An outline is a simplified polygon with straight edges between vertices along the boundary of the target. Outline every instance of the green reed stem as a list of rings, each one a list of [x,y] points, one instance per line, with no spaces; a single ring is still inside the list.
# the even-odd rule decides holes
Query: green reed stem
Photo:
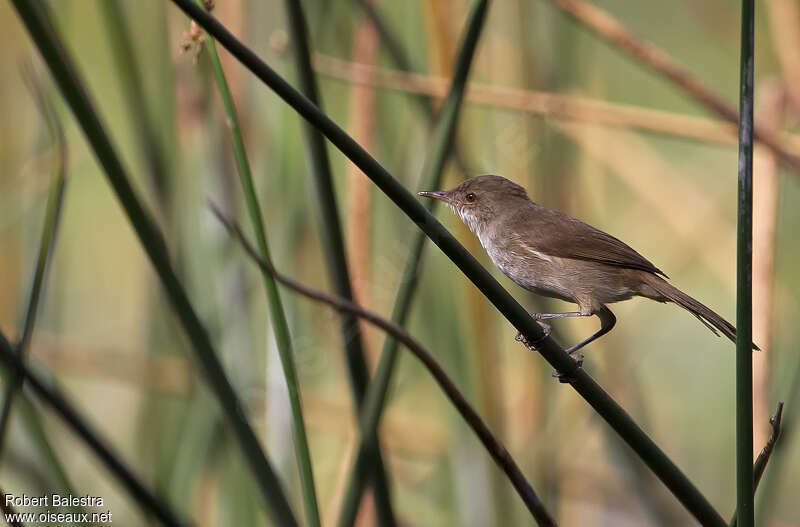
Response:
[[[55,177],[51,183],[46,208],[45,218],[29,297],[23,324],[22,334],[16,350],[21,360],[25,360],[35,325],[49,262],[52,255],[62,209],[66,185],[67,161],[67,149],[63,129],[56,113],[47,99],[44,90],[30,73],[29,85],[37,106],[46,124],[50,136],[57,153],[57,165]],[[0,410],[0,459],[2,456],[9,419],[15,397],[21,385],[22,379],[15,371],[11,371],[4,390],[2,406]]]
[[[56,176],[51,185],[46,211],[45,219],[29,301],[23,325],[23,335],[16,352],[23,361],[30,343],[49,261],[53,251],[63,204],[68,166],[68,151],[62,125],[57,113],[47,96],[41,82],[31,68],[23,67],[23,76],[26,80],[38,109],[46,125],[51,140],[57,152],[57,163]],[[55,489],[66,495],[75,493],[65,470],[46,434],[39,414],[26,393],[20,389],[22,378],[16,370],[10,370],[3,399],[2,414],[0,414],[0,457],[2,455],[12,404],[16,402],[21,419],[33,444],[55,482]],[[77,514],[85,513],[83,507],[75,506],[70,508]],[[14,398],[19,395],[18,401]]]
[[[739,126],[738,198],[737,270],[736,409],[736,435],[737,519],[739,527],[754,527],[753,431],[752,340],[752,241],[753,185],[752,174],[753,152],[753,69],[754,5],[752,0],[742,0]]]
[[[42,465],[47,467],[54,484],[53,490],[63,495],[79,495],[69,478],[63,465],[47,435],[39,411],[29,396],[24,390],[20,390],[15,407],[20,414],[21,420],[34,447],[40,457]],[[69,507],[75,514],[81,514],[87,511],[79,505]],[[9,370],[12,374],[19,375],[14,370]]]
[[[115,59],[116,70],[120,76],[119,83],[129,110],[130,118],[134,125],[135,134],[145,159],[159,205],[168,212],[170,195],[168,188],[169,180],[167,156],[156,132],[155,123],[147,104],[141,71],[139,67],[131,34],[125,21],[125,16],[120,0],[104,0],[99,4],[107,27],[110,47]]]
[[[370,0],[354,0],[361,8],[370,20],[375,28],[382,45],[386,48],[390,58],[399,70],[413,73],[418,71],[405,51],[403,47],[375,6]],[[438,117],[433,98],[427,95],[418,95],[413,98],[418,104],[423,116],[430,125],[435,125]],[[464,149],[460,148],[458,142],[452,145],[451,153],[455,163],[462,172],[467,172],[467,167],[472,166],[470,160],[465,158]]]
[[[306,146],[316,197],[318,227],[321,235],[330,279],[337,295],[352,300],[353,296],[345,252],[345,248],[332,179],[329,157],[323,135],[313,126],[303,123]],[[310,41],[307,24],[300,0],[285,0],[289,29],[295,54],[300,91],[317,107],[322,107],[315,76],[311,62]],[[351,389],[358,412],[363,408],[365,395],[370,379],[364,351],[360,327],[352,314],[344,312],[339,316]],[[381,455],[379,441],[376,436],[367,453],[370,461],[366,470],[355,475],[359,482],[359,488],[363,488],[370,475],[373,482],[376,511],[380,525],[387,527],[396,524],[391,503],[389,484],[385,466]]]
[[[441,111],[421,181],[422,189],[437,189],[439,185],[447,157],[451,151],[468,76],[488,10],[488,1],[476,1],[472,5],[459,52],[453,79]],[[399,350],[398,342],[394,339],[386,337],[374,379],[368,389],[361,415],[362,430],[368,431],[361,438],[344,497],[338,523],[340,527],[353,525],[362,488],[357,477],[360,465],[367,462],[366,455],[372,445],[382,412]],[[405,324],[416,289],[426,237],[423,231],[416,234],[411,246],[411,251],[406,261],[392,314],[392,321],[401,326]],[[435,199],[428,206],[431,211],[435,204]]]
[[[273,322],[272,326],[288,392],[292,416],[295,453],[297,460],[307,523],[313,527],[319,527],[320,520],[314,482],[311,459],[303,416],[301,398],[289,328],[277,284],[270,273],[262,271],[269,309]],[[255,233],[260,257],[266,261],[271,262],[270,252],[263,224],[263,217],[252,178],[235,104],[226,79],[213,37],[206,34],[205,46],[208,52],[231,137],[237,169],[239,174],[252,226]],[[202,0],[196,0],[198,5],[203,6]]]

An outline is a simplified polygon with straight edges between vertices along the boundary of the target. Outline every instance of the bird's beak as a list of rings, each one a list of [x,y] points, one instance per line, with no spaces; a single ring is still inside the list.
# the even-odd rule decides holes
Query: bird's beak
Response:
[[[451,201],[446,192],[442,191],[422,191],[417,194],[421,196],[436,199],[448,203]]]

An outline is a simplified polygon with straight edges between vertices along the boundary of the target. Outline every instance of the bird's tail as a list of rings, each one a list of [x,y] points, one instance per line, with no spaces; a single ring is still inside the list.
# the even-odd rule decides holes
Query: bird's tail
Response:
[[[728,337],[732,342],[736,343],[736,328],[730,323],[722,317],[695,299],[670,284],[660,277],[650,273],[643,273],[645,276],[645,281],[661,298],[656,298],[656,300],[667,301],[673,302],[691,313],[715,334],[719,335],[718,331]],[[758,346],[752,344],[752,349],[759,350]]]

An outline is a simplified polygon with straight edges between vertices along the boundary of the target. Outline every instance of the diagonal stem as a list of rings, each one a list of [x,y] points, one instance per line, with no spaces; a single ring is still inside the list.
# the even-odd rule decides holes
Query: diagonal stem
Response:
[[[68,154],[62,125],[55,111],[45,95],[43,89],[30,73],[29,84],[34,98],[47,126],[58,154],[56,174],[51,184],[47,202],[45,217],[37,259],[20,340],[16,348],[17,353],[21,360],[25,360],[35,325],[50,258],[53,252],[66,189],[67,159]],[[13,370],[5,387],[0,415],[0,458],[2,457],[9,420],[14,401],[23,379]]]
[[[116,70],[120,77],[120,86],[124,94],[131,120],[135,128],[137,139],[147,164],[150,177],[160,206],[166,214],[170,211],[169,173],[168,158],[158,136],[155,120],[151,117],[151,111],[146,102],[142,73],[138,63],[131,32],[127,24],[122,0],[105,0],[99,4],[108,30],[108,40],[113,53]]]
[[[22,331],[22,337],[16,351],[20,359],[24,361],[26,352],[30,345],[49,259],[53,252],[63,203],[68,165],[68,150],[61,121],[51,102],[45,93],[43,85],[30,66],[26,64],[23,68],[23,77],[27,82],[38,109],[42,115],[58,154],[56,177],[52,184],[51,188],[33,283]],[[22,378],[16,370],[11,370],[6,385],[0,417],[0,456],[1,458],[11,410],[17,395],[20,397],[18,407],[24,425],[30,438],[45,464],[49,468],[57,490],[63,494],[75,494],[72,484],[61,462],[45,432],[40,415],[25,392],[20,390]],[[75,506],[71,508],[76,515],[86,512],[81,506]]]
[[[784,403],[782,401],[778,403],[776,413],[770,417],[769,422],[772,430],[769,438],[759,454],[753,467],[754,477],[754,491],[758,487],[767,465],[771,457],[778,439],[781,433],[781,426]]]
[[[21,523],[16,519],[18,514],[12,505],[8,504],[4,499],[0,503],[0,508],[4,514],[5,518],[7,522],[10,527],[23,527]],[[2,488],[0,488],[0,495],[5,496],[7,495]]]
[[[782,415],[784,403],[779,401],[776,413],[770,417],[769,421],[771,428],[771,434],[758,456],[753,466],[753,479],[754,477],[753,488],[755,493],[774,450],[776,444],[781,432]],[[736,527],[738,523],[738,514],[735,513],[730,523],[730,527]]]
[[[419,359],[428,370],[498,465],[503,470],[540,526],[556,526],[555,522],[514,460],[502,444],[492,433],[488,427],[436,360],[419,342],[397,323],[389,320],[372,311],[366,309],[350,300],[313,289],[279,272],[267,261],[261,258],[255,249],[247,240],[238,226],[215,206],[210,204],[212,211],[233,237],[238,240],[249,257],[265,272],[269,273],[274,279],[290,289],[313,300],[324,303],[338,310],[350,313],[367,321],[384,331],[397,342],[401,343]],[[366,428],[366,421],[362,420],[361,431],[363,439],[371,431]]]
[[[787,446],[792,444],[796,427],[797,412],[789,412],[782,422],[782,442],[776,446],[774,455],[775,459],[772,463],[772,468],[763,484],[756,516],[756,520],[759,525],[769,524],[770,516],[775,510],[774,503],[782,484],[785,488],[788,484],[784,482],[783,473],[791,466],[786,462]],[[788,408],[796,408],[800,403],[800,359],[794,366],[786,393],[786,400]]]
[[[688,71],[664,51],[636,35],[608,12],[583,0],[548,0],[566,14],[605,40],[625,51],[647,67],[660,74],[682,90],[690,97],[727,121],[735,124],[738,120],[738,116],[735,108]],[[759,126],[754,129],[754,137],[775,152],[785,164],[796,170],[800,167],[800,157],[784,148],[779,139],[774,133]]]
[[[120,456],[112,451],[88,423],[56,387],[48,384],[26,366],[13,350],[4,335],[0,332],[0,360],[9,372],[22,376],[27,384],[48,406],[52,407],[62,419],[87,445],[119,480],[129,493],[143,509],[149,512],[163,524],[169,526],[179,526],[184,525],[166,503],[147,489],[122,460]]]
[[[469,82],[465,100],[473,105],[503,111],[518,112],[555,118],[559,121],[594,124],[612,128],[622,128],[693,139],[714,143],[733,144],[737,143],[737,130],[735,125],[726,120],[713,117],[703,117],[627,104],[617,103],[571,94],[527,89],[476,82]],[[418,73],[386,68],[345,60],[321,53],[314,53],[314,68],[317,73],[346,84],[384,88],[388,90],[415,95],[418,101],[422,95],[438,100],[445,97],[449,84],[449,79],[442,76]],[[781,136],[786,145],[787,152],[794,154],[800,153],[800,135],[784,132]],[[772,152],[778,154],[768,145],[764,145]]]

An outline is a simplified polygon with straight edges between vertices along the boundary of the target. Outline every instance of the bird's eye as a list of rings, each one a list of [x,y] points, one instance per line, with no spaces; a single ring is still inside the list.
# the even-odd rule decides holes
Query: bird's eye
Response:
[[[465,197],[467,202],[474,202],[476,197],[475,194],[470,192],[471,193],[467,193]]]

